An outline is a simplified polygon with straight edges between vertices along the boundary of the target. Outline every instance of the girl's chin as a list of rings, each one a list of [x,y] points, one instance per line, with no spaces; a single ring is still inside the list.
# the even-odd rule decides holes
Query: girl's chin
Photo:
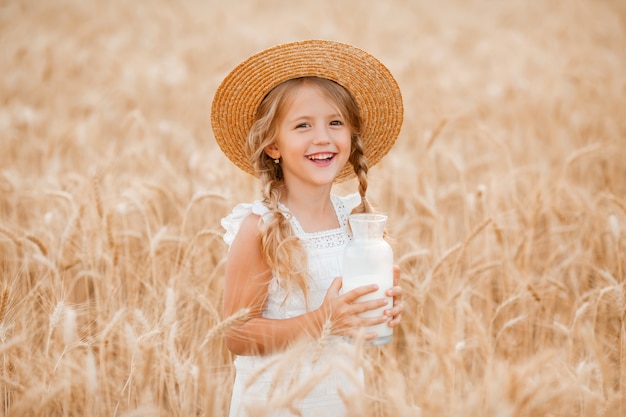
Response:
[[[309,175],[306,182],[312,184],[321,186],[330,184],[334,183],[335,179],[339,175],[339,171],[333,170],[332,172],[328,172],[320,173],[322,172],[313,173]]]

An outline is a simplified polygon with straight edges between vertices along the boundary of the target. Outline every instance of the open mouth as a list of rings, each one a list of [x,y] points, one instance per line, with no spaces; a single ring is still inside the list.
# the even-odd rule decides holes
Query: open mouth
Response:
[[[307,155],[307,158],[311,161],[315,163],[327,163],[331,161],[334,158],[335,154],[333,153],[319,153],[317,154]]]

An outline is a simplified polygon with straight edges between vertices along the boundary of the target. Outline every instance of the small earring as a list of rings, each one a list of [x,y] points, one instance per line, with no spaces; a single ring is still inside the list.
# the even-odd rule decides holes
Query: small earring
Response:
[[[275,164],[279,164],[280,162],[280,158],[275,158],[277,159],[274,159]]]

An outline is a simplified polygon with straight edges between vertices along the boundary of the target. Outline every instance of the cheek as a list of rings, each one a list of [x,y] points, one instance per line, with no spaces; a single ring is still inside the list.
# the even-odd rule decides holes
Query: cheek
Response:
[[[341,134],[341,137],[340,141],[343,147],[349,149],[351,146],[351,133],[349,132]]]
[[[352,148],[352,143],[350,137],[349,137],[345,140],[343,140],[340,146],[341,151],[340,155],[340,161],[344,164],[348,162],[349,160]]]
[[[351,136],[352,135],[348,134],[344,142],[344,147],[347,152],[350,153],[352,148],[352,141]]]

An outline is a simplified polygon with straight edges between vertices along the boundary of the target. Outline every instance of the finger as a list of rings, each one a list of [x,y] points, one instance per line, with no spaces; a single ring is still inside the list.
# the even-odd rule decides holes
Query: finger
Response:
[[[372,284],[363,286],[354,289],[345,293],[344,296],[347,303],[353,303],[355,300],[364,295],[377,291],[379,287],[375,284]]]
[[[386,298],[379,298],[381,299],[369,300],[365,301],[355,302],[351,304],[352,312],[355,314],[359,314],[367,312],[371,310],[375,310],[384,307],[391,307],[389,300]]]
[[[394,286],[400,285],[399,284],[401,275],[401,271],[399,266],[397,265],[393,265],[393,276]]]
[[[332,293],[339,293],[340,290],[342,286],[342,279],[341,277],[337,277],[335,278],[334,278],[327,292]]]
[[[401,316],[401,315],[403,311],[403,307],[401,303],[400,305],[394,306],[392,309],[386,310],[386,315],[387,315],[393,319],[394,319],[397,317]]]
[[[395,327],[399,325],[400,325],[402,319],[402,315],[400,314],[387,322],[388,326],[391,327]]]
[[[395,316],[399,314],[403,311],[403,304],[401,300],[399,299],[394,299],[393,306],[389,309],[385,310],[385,315]]]
[[[388,317],[387,325],[390,327],[394,327],[398,326],[401,322],[402,318],[402,314],[401,313],[397,315],[392,317]]]
[[[390,297],[395,297],[393,298],[401,299],[402,298],[403,290],[400,286],[397,285],[393,287],[386,290],[386,295]]]
[[[360,322],[360,326],[365,327],[373,326],[385,323],[389,321],[389,317],[385,316],[386,315],[382,315],[380,316],[368,318],[363,318]]]
[[[403,304],[401,303],[397,303],[399,304],[395,304],[393,308],[385,311],[385,315],[390,318],[390,321],[388,322],[389,326],[394,327],[401,323],[403,308]]]

